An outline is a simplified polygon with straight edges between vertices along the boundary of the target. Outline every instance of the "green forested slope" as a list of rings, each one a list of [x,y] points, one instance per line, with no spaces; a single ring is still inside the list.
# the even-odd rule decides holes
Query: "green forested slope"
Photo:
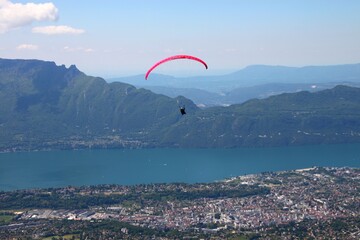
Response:
[[[200,110],[189,100],[182,97],[171,98],[123,83],[106,83],[103,79],[87,76],[75,67],[56,66],[55,63],[36,60],[14,60],[0,59],[0,151],[34,150],[38,149],[103,147],[217,147],[270,146],[354,142],[360,142],[360,89],[342,86],[338,86],[332,89],[314,93],[304,92],[283,94],[260,100],[251,100],[242,104],[225,107],[216,107]],[[187,115],[181,116],[178,110],[178,105],[186,105]]]

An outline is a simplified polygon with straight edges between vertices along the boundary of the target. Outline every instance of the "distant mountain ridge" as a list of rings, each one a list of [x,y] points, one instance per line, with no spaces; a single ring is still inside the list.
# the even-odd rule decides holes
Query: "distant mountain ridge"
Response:
[[[239,104],[254,98],[260,99],[267,98],[267,97],[284,93],[292,93],[304,91],[314,92],[332,88],[338,85],[343,85],[356,87],[360,87],[360,83],[340,82],[342,83],[322,83],[318,84],[298,83],[270,83],[247,87],[239,87],[228,92],[220,93],[209,92],[205,90],[190,88],[176,88],[156,86],[149,86],[143,87],[156,93],[165,95],[171,97],[183,96],[190,99],[200,107],[227,106],[234,104]]]
[[[237,78],[257,82],[257,84],[262,83],[276,82],[279,83],[310,83],[315,82],[319,83],[330,82],[345,82],[360,81],[360,63],[356,64],[335,65],[329,66],[316,66],[294,67],[278,66],[256,65],[250,66],[243,69],[230,75],[229,79],[230,78]]]
[[[0,151],[18,151],[56,149],[102,148],[174,147],[251,147],[360,142],[360,88],[341,86],[313,93],[307,92],[287,93],[263,99],[256,99],[225,107],[198,108],[192,101],[183,97],[172,98],[143,89],[138,89],[131,85],[117,82],[107,83],[104,79],[87,76],[75,67],[56,66],[55,63],[36,60],[16,60],[0,59]],[[186,106],[187,114],[181,117],[178,108],[181,104]]]
[[[195,88],[213,92],[226,92],[241,87],[247,87],[271,83],[285,83],[289,84],[294,83],[324,83],[337,82],[335,83],[347,82],[360,83],[360,63],[355,64],[351,64],[327,66],[316,66],[294,67],[278,66],[256,65],[249,66],[236,72],[230,74],[215,76],[202,76],[175,78],[176,77],[153,73],[151,77],[146,81],[143,75],[139,75],[126,77],[108,79],[109,82],[119,81],[142,87],[151,86],[176,87],[181,88]]]
[[[262,98],[286,92],[311,91],[313,92],[330,88],[340,84],[351,86],[360,87],[360,64],[347,64],[345,65],[321,66],[291,67],[281,66],[254,65],[250,66],[236,72],[230,74],[215,76],[203,76],[176,78],[177,77],[156,74],[154,73],[149,80],[145,81],[143,75],[139,75],[112,79],[108,79],[109,82],[117,81],[129,83],[137,87],[142,87],[158,93],[173,97],[181,95],[192,100],[200,106],[208,107],[211,106],[224,106],[232,104],[240,103],[253,98]]]

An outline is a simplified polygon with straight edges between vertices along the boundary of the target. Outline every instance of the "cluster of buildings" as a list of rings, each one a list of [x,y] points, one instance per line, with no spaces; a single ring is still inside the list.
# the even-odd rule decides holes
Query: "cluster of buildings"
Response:
[[[242,197],[198,198],[191,200],[173,200],[159,201],[151,199],[147,200],[140,205],[136,203],[119,204],[110,206],[97,206],[87,210],[52,210],[48,209],[42,210],[36,209],[21,213],[21,219],[30,219],[45,218],[79,220],[114,219],[139,226],[160,229],[176,229],[184,231],[189,229],[207,231],[218,231],[222,229],[245,230],[266,230],[272,227],[293,222],[300,222],[306,219],[326,220],[338,218],[359,216],[360,212],[360,173],[359,169],[341,168],[312,168],[293,171],[242,176],[226,180],[220,184],[220,187],[236,186],[239,188],[250,185],[266,187],[270,189],[270,193]],[[125,194],[130,191],[125,186],[111,190],[107,189],[104,194]],[[181,191],[189,191],[184,184]],[[154,185],[148,192],[152,191],[157,187]],[[171,185],[158,185],[162,187],[171,187]],[[201,185],[202,189],[212,185]],[[87,194],[86,190],[82,190],[81,194]],[[195,187],[188,184],[189,189]],[[90,194],[95,194],[93,189]],[[99,194],[102,190],[96,190]]]

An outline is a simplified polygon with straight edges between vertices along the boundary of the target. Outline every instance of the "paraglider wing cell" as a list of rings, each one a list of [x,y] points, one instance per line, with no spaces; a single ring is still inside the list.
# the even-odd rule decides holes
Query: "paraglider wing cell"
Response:
[[[205,66],[206,69],[208,69],[208,67],[206,63],[202,60],[196,57],[188,55],[175,55],[162,60],[158,62],[150,68],[147,72],[145,76],[146,81],[147,80],[149,75],[153,69],[154,69],[158,66],[166,62],[179,59],[188,59],[200,62],[201,63]]]

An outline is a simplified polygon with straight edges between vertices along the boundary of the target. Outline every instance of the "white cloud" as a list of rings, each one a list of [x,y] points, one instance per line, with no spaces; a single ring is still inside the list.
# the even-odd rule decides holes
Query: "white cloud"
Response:
[[[87,48],[83,50],[88,53],[94,52],[94,49],[90,48]]]
[[[43,27],[34,27],[32,30],[33,33],[38,33],[50,35],[67,34],[81,34],[85,32],[83,29],[77,29],[67,26],[47,26]]]
[[[69,52],[80,52],[91,53],[95,51],[94,49],[90,48],[86,48],[80,47],[76,48],[72,48],[68,46],[65,46],[63,49],[64,51]]]
[[[58,19],[58,10],[53,3],[38,3],[40,4],[32,3],[28,3],[24,4],[18,3],[13,3],[8,0],[0,0],[0,33],[4,33],[12,29],[28,25],[36,21],[54,21]]]
[[[15,49],[20,50],[38,50],[38,46],[37,45],[29,44],[22,44],[20,45]]]

